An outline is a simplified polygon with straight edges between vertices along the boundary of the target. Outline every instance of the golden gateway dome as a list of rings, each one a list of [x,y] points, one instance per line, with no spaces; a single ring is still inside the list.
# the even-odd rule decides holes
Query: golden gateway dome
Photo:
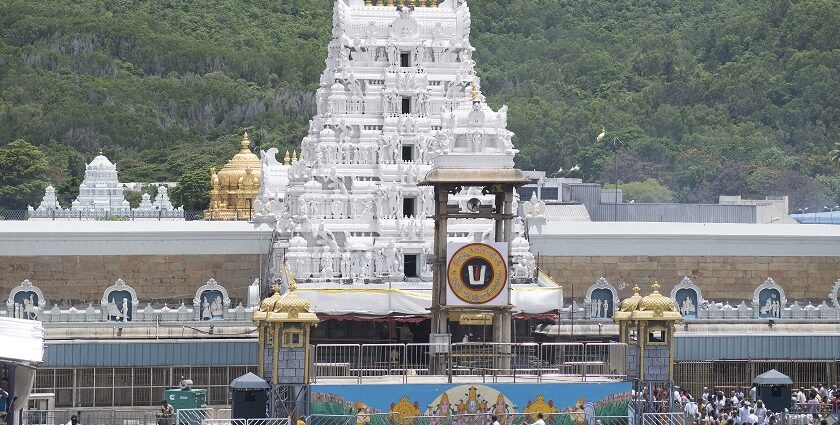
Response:
[[[215,168],[211,169],[211,182],[210,207],[207,212],[207,219],[224,220],[248,220],[253,212],[252,204],[259,191],[261,179],[261,168],[262,164],[260,158],[249,150],[250,140],[246,131],[241,141],[241,150],[217,173]]]
[[[241,141],[241,149],[217,174],[217,178],[222,188],[234,188],[238,186],[249,172],[256,177],[257,186],[259,186],[259,181],[261,174],[261,162],[260,158],[249,150],[250,140],[247,132],[245,132]]]
[[[639,303],[639,310],[657,312],[660,314],[666,312],[679,312],[674,302],[669,298],[664,296],[658,292],[660,285],[655,282],[652,286],[653,291],[650,295],[643,297]]]

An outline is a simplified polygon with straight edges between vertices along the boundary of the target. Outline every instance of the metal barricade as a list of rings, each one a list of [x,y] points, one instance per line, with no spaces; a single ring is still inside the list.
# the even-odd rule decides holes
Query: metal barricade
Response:
[[[360,378],[358,366],[360,355],[361,345],[357,344],[323,344],[321,345],[316,345],[314,351],[314,365],[316,381],[318,377],[334,379],[351,378],[360,383]]]
[[[196,408],[194,409],[179,409],[175,412],[174,421],[174,425],[197,425],[202,423],[206,419],[214,419],[214,412],[212,408]]]
[[[23,425],[45,425],[66,424],[69,420],[69,416],[64,415],[68,412],[61,410],[25,410],[23,416]]]
[[[203,425],[289,425],[290,422],[289,418],[258,418],[256,419],[206,419],[200,423]]]
[[[151,425],[155,424],[155,414],[151,412],[146,412],[135,410],[125,410],[90,408],[72,408],[74,409],[54,410],[25,410],[23,417],[23,421],[24,425],[63,425],[70,422],[72,416],[76,416],[80,424],[89,425]]]
[[[325,344],[313,346],[313,383],[320,379],[362,381],[394,381],[406,383],[418,376],[431,377],[476,377],[497,382],[499,378],[515,381],[519,379],[538,381],[565,378],[579,378],[585,381],[587,377],[624,379],[626,370],[625,358],[627,345],[620,343],[503,343],[464,342],[448,344]]]
[[[365,377],[389,377],[398,376],[400,381],[403,382],[406,369],[403,364],[403,360],[405,357],[405,346],[402,344],[366,344],[361,346],[358,366],[360,379],[364,380]]]
[[[206,419],[202,421],[202,425],[247,425],[247,419],[232,419],[228,418],[226,419]]]
[[[290,425],[290,421],[289,418],[256,418],[254,419],[249,419],[246,421],[246,425]]]
[[[493,375],[497,367],[497,359],[495,355],[495,348],[493,343],[469,342],[451,343],[451,350],[449,355],[451,364],[451,372],[453,376],[480,376]]]
[[[626,370],[626,344],[620,343],[589,343],[585,345],[584,377],[605,377],[624,378]]]
[[[682,412],[676,413],[642,413],[642,425],[685,425],[685,418]]]
[[[541,373],[542,380],[550,379],[553,377],[561,378],[570,377],[580,377],[585,380],[586,364],[585,345],[582,343],[543,343],[540,350],[541,361],[543,365]]]
[[[606,416],[596,415],[594,418],[594,425],[631,425],[629,416]]]
[[[330,415],[316,414],[310,415],[307,419],[307,425],[392,425],[391,416],[400,414],[392,412],[386,413],[366,413],[362,412],[354,415]]]

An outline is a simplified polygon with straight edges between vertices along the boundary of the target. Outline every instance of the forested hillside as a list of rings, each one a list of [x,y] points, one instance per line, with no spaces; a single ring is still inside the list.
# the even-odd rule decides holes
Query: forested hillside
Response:
[[[719,194],[754,196],[791,194],[793,208],[840,204],[840,167],[831,163],[829,153],[840,139],[840,2],[833,0],[470,0],[473,44],[484,91],[494,106],[510,105],[509,126],[516,134],[519,167],[554,172],[580,164],[580,177],[601,182],[613,181],[612,150],[606,141],[617,135],[625,144],[618,157],[619,179],[640,198],[714,202]],[[258,150],[273,146],[289,150],[299,143],[314,108],[313,95],[324,61],[331,25],[331,0],[6,0],[0,2],[0,163],[24,169],[0,172],[0,208],[18,208],[37,201],[43,193],[28,186],[9,191],[24,180],[53,181],[64,203],[73,198],[85,164],[100,149],[118,164],[121,181],[206,181],[209,166],[223,164],[236,149],[241,132],[248,129]],[[173,199],[199,209],[202,201],[175,192]],[[22,164],[14,159],[22,149],[38,164]],[[594,139],[604,125],[608,133],[604,143]],[[46,156],[50,167],[39,166],[38,155]]]

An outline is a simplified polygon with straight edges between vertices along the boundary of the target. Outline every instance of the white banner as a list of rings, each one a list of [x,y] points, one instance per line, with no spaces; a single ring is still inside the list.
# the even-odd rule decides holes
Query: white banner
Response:
[[[510,304],[509,289],[508,243],[488,242],[490,243],[447,243],[447,266],[446,277],[447,289],[446,304],[451,305],[480,307],[491,306],[501,306]]]

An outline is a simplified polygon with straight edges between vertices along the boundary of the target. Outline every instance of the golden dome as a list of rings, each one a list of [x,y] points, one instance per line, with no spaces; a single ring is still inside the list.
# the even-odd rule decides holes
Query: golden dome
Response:
[[[656,281],[652,286],[653,292],[649,295],[642,298],[639,302],[639,311],[648,311],[653,312],[655,317],[661,316],[667,312],[679,312],[674,302],[669,298],[664,296],[658,292],[660,286]]]
[[[633,288],[634,292],[632,296],[623,300],[620,305],[620,312],[631,312],[637,308],[639,303],[642,299],[639,286],[638,285]]]
[[[295,293],[296,288],[296,284],[292,283],[288,292],[284,295],[280,295],[280,287],[275,284],[273,294],[261,301],[260,305],[258,310],[254,311],[253,318],[254,321],[284,322],[308,322],[317,323],[318,319],[316,315],[310,311],[310,301],[300,297]]]
[[[282,297],[280,293],[280,286],[275,284],[273,288],[274,292],[271,296],[264,299],[260,302],[259,311],[262,312],[269,312],[273,311],[275,303]]]
[[[218,173],[218,177],[219,183],[223,186],[237,186],[242,178],[249,174],[255,177],[258,186],[261,170],[262,163],[259,157],[250,151],[249,147],[251,143],[247,132],[245,132],[241,141],[241,150],[236,154],[232,158]]]

